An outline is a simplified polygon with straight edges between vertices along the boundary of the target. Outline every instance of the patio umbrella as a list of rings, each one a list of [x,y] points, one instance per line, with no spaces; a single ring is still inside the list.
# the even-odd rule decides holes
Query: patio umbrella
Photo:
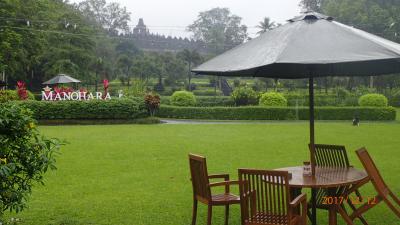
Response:
[[[80,83],[82,82],[69,76],[64,74],[59,74],[53,78],[43,83],[43,84],[47,85],[56,84],[75,83]]]
[[[286,79],[296,79],[309,78],[310,114],[310,139],[312,172],[315,176],[315,160],[314,151],[315,147],[314,128],[314,78],[329,76],[373,76],[400,72],[400,45],[396,43],[352,27],[337,22],[331,17],[314,12],[307,12],[299,16],[289,20],[287,24],[266,32],[258,37],[212,59],[192,70],[195,74],[223,76],[247,76]]]

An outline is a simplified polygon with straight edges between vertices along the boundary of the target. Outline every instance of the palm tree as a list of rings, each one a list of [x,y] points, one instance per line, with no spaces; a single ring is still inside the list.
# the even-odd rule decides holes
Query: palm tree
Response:
[[[196,66],[198,64],[202,61],[202,56],[195,50],[189,51],[191,50],[185,49],[183,51],[179,52],[177,56],[187,63],[188,67],[188,90],[191,91],[191,72],[192,66]]]
[[[265,17],[259,24],[258,26],[257,24],[257,28],[258,28],[261,30],[257,32],[257,34],[261,34],[276,27],[276,26],[275,22],[271,22],[270,18],[269,17]]]

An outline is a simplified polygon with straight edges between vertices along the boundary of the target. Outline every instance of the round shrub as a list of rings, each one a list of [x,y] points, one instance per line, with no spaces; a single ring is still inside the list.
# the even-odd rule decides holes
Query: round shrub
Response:
[[[232,95],[231,95],[234,101],[236,106],[254,105],[257,104],[258,98],[257,94],[252,88],[248,87],[239,87],[241,88],[236,88],[232,93]]]
[[[360,106],[367,107],[384,107],[388,106],[388,100],[384,95],[378,94],[367,94],[360,97],[358,102]]]
[[[283,107],[287,106],[288,103],[286,99],[282,94],[274,92],[269,92],[261,95],[261,97],[259,101],[259,104],[262,106],[272,106]]]
[[[196,104],[196,99],[195,95],[191,92],[183,91],[175,91],[171,97],[170,101],[172,105],[177,106],[195,106]]]

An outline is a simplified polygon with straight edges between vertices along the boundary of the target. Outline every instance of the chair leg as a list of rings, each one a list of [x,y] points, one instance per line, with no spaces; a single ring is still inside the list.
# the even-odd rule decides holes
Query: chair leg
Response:
[[[337,210],[345,222],[349,225],[354,225],[353,221],[347,214],[343,208],[339,205],[338,207],[337,205]]]
[[[195,225],[196,223],[197,211],[198,201],[195,199],[194,198],[193,205],[192,220],[192,225]]]
[[[312,220],[310,209],[311,207],[307,209],[307,216],[310,221]]]
[[[228,225],[229,217],[229,205],[226,205],[225,208],[225,225]]]
[[[348,199],[348,204],[353,211],[353,212],[357,211],[357,209],[351,201],[352,200]],[[364,225],[369,225],[365,218],[361,215],[359,215],[358,218],[363,224]],[[342,208],[346,213],[347,213],[343,205]]]
[[[207,225],[211,225],[212,217],[212,205],[208,205],[208,212],[207,221]]]

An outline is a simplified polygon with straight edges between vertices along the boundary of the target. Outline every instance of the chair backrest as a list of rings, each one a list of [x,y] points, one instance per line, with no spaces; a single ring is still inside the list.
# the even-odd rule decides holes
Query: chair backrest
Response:
[[[356,153],[360,160],[363,166],[368,174],[370,178],[372,183],[377,191],[379,193],[384,196],[386,196],[389,190],[374,162],[365,148],[362,148],[358,150],[357,149]]]
[[[206,200],[210,200],[211,198],[211,191],[209,185],[208,173],[207,169],[206,158],[204,157],[192,154],[189,154],[189,160],[191,175],[191,179],[193,188],[193,192],[194,196],[200,197]]]
[[[273,171],[249,169],[239,169],[239,173],[241,205],[242,222],[246,221],[256,223],[266,224],[270,223],[285,224],[289,219],[289,202],[290,204],[289,180],[288,171]],[[266,215],[274,215],[279,217],[262,216],[261,214]],[[251,221],[257,218],[256,221]]]
[[[316,144],[315,145],[315,156],[316,164],[317,166],[332,167],[337,167],[346,168],[350,166],[345,146],[334,145]],[[310,144],[309,146],[310,150],[312,150]]]

